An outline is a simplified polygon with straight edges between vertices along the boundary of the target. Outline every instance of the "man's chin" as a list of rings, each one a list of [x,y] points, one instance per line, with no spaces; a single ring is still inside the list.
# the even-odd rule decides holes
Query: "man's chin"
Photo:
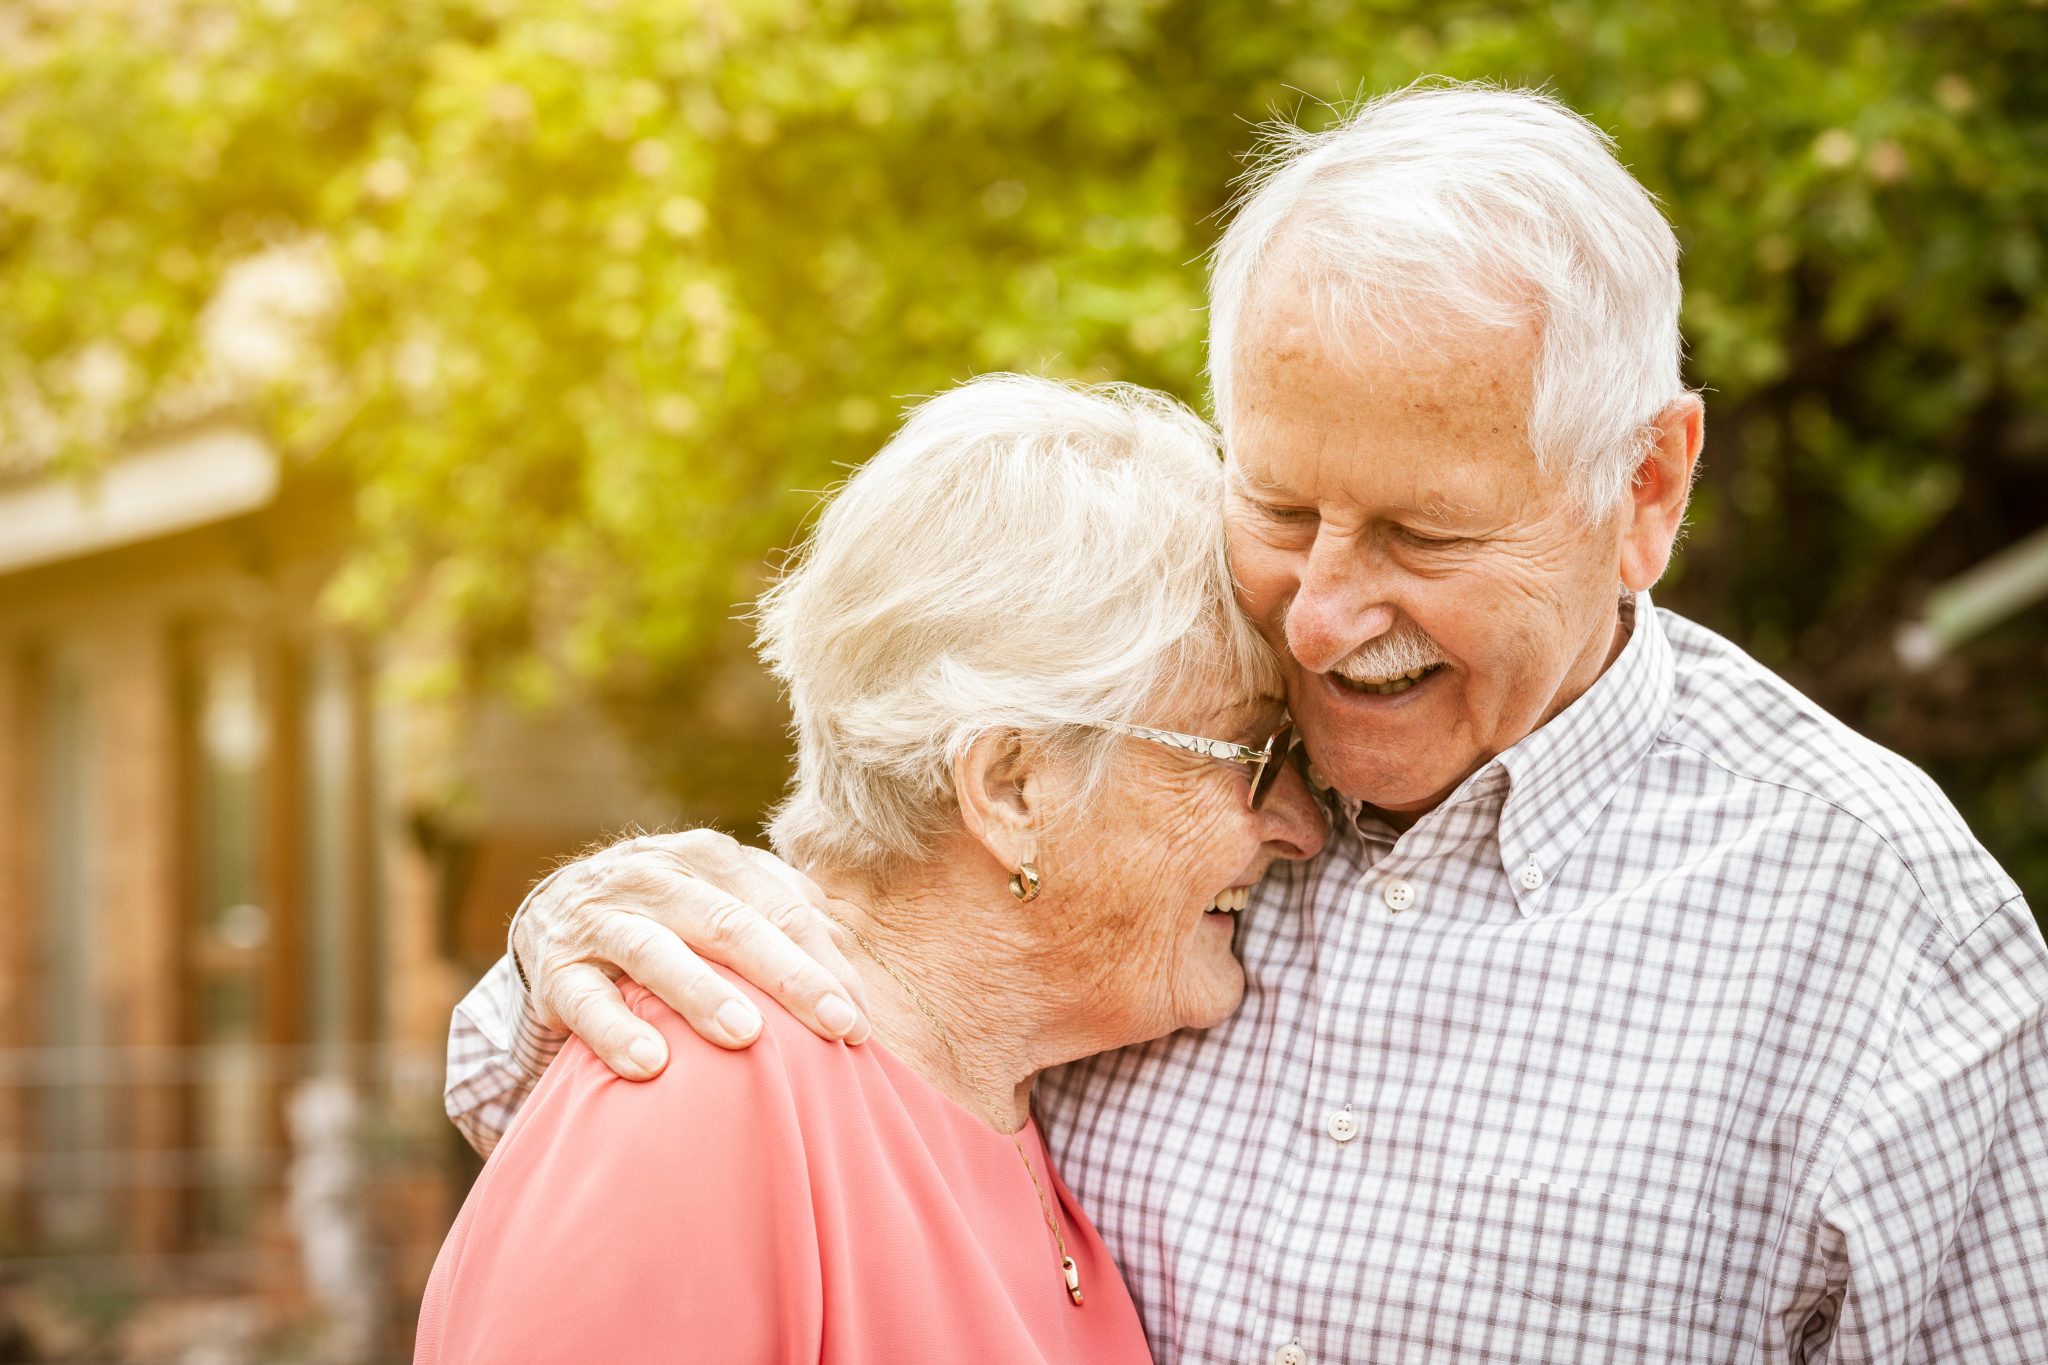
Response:
[[[1423,745],[1384,749],[1361,747],[1355,742],[1324,742],[1310,723],[1301,722],[1303,738],[1316,778],[1345,797],[1393,814],[1421,814],[1436,805],[1463,776],[1445,763],[1446,754]]]
[[[1216,938],[1203,942],[1197,950],[1199,957],[1185,962],[1174,1001],[1176,1028],[1206,1029],[1215,1026],[1235,1013],[1242,1001],[1245,989],[1244,969],[1230,947],[1234,940],[1235,916],[1209,916],[1201,928],[1208,933],[1215,924]],[[1231,920],[1230,934],[1223,933],[1219,920]]]

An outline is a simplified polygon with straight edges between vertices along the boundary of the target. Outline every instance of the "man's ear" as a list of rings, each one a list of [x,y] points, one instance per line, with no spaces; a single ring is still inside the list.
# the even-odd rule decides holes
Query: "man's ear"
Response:
[[[1043,791],[1032,749],[1011,731],[990,731],[979,736],[954,762],[955,796],[964,830],[985,848],[996,862],[1013,871],[1036,856],[1043,819]]]
[[[1651,588],[1666,572],[1683,520],[1704,438],[1704,405],[1696,395],[1688,394],[1665,407],[1651,425],[1655,436],[1641,456],[1623,500],[1619,568],[1621,583],[1632,592]]]

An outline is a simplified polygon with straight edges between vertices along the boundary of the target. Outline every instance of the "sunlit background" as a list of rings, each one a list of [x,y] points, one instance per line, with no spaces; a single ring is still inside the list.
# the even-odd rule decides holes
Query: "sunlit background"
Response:
[[[2048,204],[2048,8],[2027,3],[1647,0],[1631,4],[1293,3],[440,0],[374,3],[10,0],[0,8],[0,1361],[346,1361],[407,1359],[418,1290],[476,1165],[438,1113],[449,1006],[500,950],[505,916],[551,860],[626,825],[713,821],[749,833],[783,777],[782,716],[734,621],[819,490],[874,450],[906,401],[990,368],[1137,381],[1201,401],[1203,255],[1260,119],[1328,120],[1342,101],[1435,72],[1547,85],[1615,133],[1623,158],[1664,200],[1683,240],[1692,380],[1708,389],[1709,451],[1689,541],[1659,598],[1729,634],[1859,729],[1928,766],[2019,880],[2048,905]]]

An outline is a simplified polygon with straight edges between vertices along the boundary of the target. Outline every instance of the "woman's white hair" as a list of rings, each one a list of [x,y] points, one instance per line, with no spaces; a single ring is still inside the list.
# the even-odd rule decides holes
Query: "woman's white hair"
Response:
[[[1366,102],[1325,133],[1284,125],[1270,128],[1212,260],[1209,369],[1215,413],[1229,435],[1237,341],[1262,288],[1283,282],[1305,284],[1323,335],[1334,346],[1428,347],[1452,326],[1541,325],[1541,349],[1527,423],[1533,449],[1545,469],[1565,468],[1579,506],[1594,517],[1612,508],[1626,489],[1656,414],[1682,394],[1678,242],[1650,194],[1617,159],[1609,136],[1547,94],[1464,83],[1413,86]]]
[[[791,570],[761,599],[759,651],[788,692],[798,750],[793,787],[769,826],[775,850],[795,862],[870,872],[926,856],[957,823],[954,762],[984,732],[1008,731],[1055,760],[1079,764],[1083,806],[1093,798],[1116,739],[1097,723],[1159,721],[1157,707],[1199,696],[1220,704],[1280,688],[1276,662],[1236,606],[1222,535],[1223,482],[1216,433],[1195,414],[1169,397],[1130,386],[1083,387],[1010,374],[981,377],[919,406],[891,441],[829,500]]]

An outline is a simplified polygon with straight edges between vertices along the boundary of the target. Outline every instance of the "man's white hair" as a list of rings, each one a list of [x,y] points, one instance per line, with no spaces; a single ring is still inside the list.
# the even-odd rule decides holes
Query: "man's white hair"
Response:
[[[1196,414],[1166,396],[1129,386],[1084,387],[1007,374],[979,378],[918,406],[895,437],[830,499],[792,569],[761,599],[759,650],[790,696],[798,757],[791,791],[769,826],[775,850],[796,863],[870,872],[927,856],[957,821],[954,762],[983,733],[1005,730],[1055,760],[1078,763],[1084,805],[1093,800],[1117,739],[1096,723],[1160,721],[1160,709],[1183,699],[1225,702],[1280,690],[1276,661],[1236,606],[1222,532],[1223,481],[1216,433]]]
[[[1287,282],[1304,285],[1324,337],[1340,349],[1376,342],[1382,355],[1443,340],[1457,327],[1541,326],[1541,348],[1527,422],[1531,445],[1545,469],[1567,469],[1572,492],[1589,516],[1609,511],[1624,493],[1657,413],[1683,394],[1676,239],[1650,194],[1617,159],[1609,136],[1547,94],[1470,84],[1437,83],[1412,87],[1368,101],[1324,133],[1280,125],[1270,131],[1212,261],[1209,368],[1215,411],[1228,439],[1232,418],[1237,344],[1263,289]]]

